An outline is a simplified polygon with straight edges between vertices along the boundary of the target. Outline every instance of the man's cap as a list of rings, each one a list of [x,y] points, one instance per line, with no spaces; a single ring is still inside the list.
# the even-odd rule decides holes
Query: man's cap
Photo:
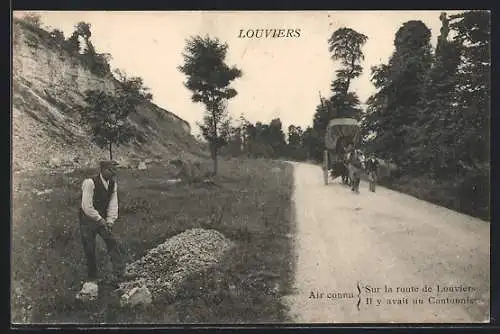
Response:
[[[100,168],[103,169],[113,167],[115,167],[119,165],[115,160],[101,160],[99,163]]]

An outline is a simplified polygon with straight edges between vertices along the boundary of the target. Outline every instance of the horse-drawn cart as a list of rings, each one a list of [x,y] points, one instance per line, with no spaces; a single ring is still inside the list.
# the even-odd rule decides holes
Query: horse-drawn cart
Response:
[[[325,185],[328,185],[329,175],[334,179],[340,176],[347,175],[347,167],[345,161],[348,145],[352,144],[354,148],[358,148],[360,141],[360,126],[358,120],[351,118],[337,118],[330,121],[326,129],[325,136],[325,149],[323,159],[323,172]]]

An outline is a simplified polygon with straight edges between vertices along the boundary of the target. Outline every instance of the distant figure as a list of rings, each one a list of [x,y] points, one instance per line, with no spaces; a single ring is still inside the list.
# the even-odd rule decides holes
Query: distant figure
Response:
[[[354,192],[359,193],[360,175],[362,167],[362,163],[360,153],[354,149],[353,145],[349,145],[347,157],[347,161],[349,172],[349,176],[351,184],[351,190]]]
[[[116,237],[112,234],[112,228],[118,216],[118,203],[116,173],[117,162],[108,160],[100,162],[100,173],[93,178],[84,179],[82,186],[82,198],[79,216],[81,235],[83,247],[87,262],[88,276],[88,281],[97,281],[96,246],[96,237],[98,233],[105,242],[107,249],[110,254],[115,274],[115,279],[120,279],[123,274],[122,259],[120,254],[119,247]]]
[[[366,166],[366,170],[368,175],[369,181],[369,187],[370,191],[375,192],[376,185],[378,177],[378,171],[379,163],[378,161],[373,154],[372,154],[366,162],[365,164]]]
[[[339,156],[344,158],[342,160],[338,162],[336,168],[338,169],[337,173],[341,175],[342,184],[346,185],[349,184],[349,177],[348,166],[346,158],[347,154],[346,156],[347,149],[344,149],[344,144],[345,140],[342,137],[337,140],[336,147],[336,152]]]

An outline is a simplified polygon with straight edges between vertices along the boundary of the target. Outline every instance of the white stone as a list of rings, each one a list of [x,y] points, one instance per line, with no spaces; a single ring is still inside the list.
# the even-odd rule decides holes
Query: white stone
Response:
[[[84,301],[91,301],[97,299],[98,295],[98,285],[94,282],[85,282],[81,290],[76,296],[77,299]]]
[[[62,162],[61,158],[57,157],[51,157],[49,160],[49,166],[52,167],[59,167],[62,163]]]
[[[53,189],[44,189],[46,190],[41,190],[39,191],[35,190],[36,194],[39,196],[53,192]]]
[[[122,307],[129,306],[131,307],[140,304],[145,306],[151,304],[152,300],[152,295],[147,286],[143,285],[142,286],[133,288],[129,291],[122,295],[120,300],[120,304]]]
[[[138,166],[138,169],[141,170],[146,170],[147,168],[146,163],[143,161],[141,161]]]

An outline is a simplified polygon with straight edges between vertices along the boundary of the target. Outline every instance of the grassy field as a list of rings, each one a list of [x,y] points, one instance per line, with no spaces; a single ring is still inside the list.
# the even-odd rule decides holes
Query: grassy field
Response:
[[[236,243],[236,247],[223,261],[219,268],[190,279],[175,302],[157,301],[148,307],[131,310],[119,309],[117,297],[103,286],[100,291],[101,295],[98,301],[89,307],[74,300],[85,276],[85,263],[81,243],[77,216],[81,193],[80,184],[85,177],[96,175],[96,170],[78,170],[68,174],[18,174],[14,175],[12,242],[12,322],[28,321],[34,323],[207,323],[266,323],[287,321],[286,314],[279,297],[289,293],[294,265],[292,251],[293,215],[291,204],[293,181],[292,167],[285,163],[262,160],[221,159],[216,185],[169,185],[165,182],[168,176],[165,168],[159,165],[150,167],[147,171],[122,169],[119,173],[120,217],[114,228],[131,259],[138,259],[150,249],[170,237],[190,228],[203,227],[217,230]],[[109,261],[101,241],[98,245],[98,255],[103,271],[109,271]]]

